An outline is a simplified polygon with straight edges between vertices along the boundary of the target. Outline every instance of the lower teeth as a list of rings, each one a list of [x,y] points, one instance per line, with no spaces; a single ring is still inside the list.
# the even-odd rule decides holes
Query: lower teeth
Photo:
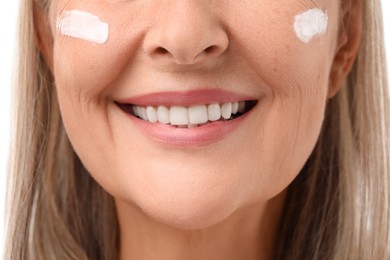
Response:
[[[209,121],[205,123],[199,124],[195,124],[181,125],[177,125],[165,124],[171,126],[178,128],[194,128],[209,124],[214,122],[225,121],[229,121],[234,119],[242,115],[242,113],[238,113],[234,115],[229,119],[224,119],[222,118],[218,120],[214,121]],[[150,121],[144,120],[140,117],[138,116],[136,117],[144,121],[148,122]]]

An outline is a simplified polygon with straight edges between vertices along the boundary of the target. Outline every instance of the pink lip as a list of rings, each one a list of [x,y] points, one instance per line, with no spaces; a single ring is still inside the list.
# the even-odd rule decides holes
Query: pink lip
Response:
[[[164,92],[154,93],[143,95],[121,100],[117,100],[118,103],[127,104],[132,104],[140,106],[156,106],[160,105],[169,106],[175,105],[180,106],[188,106],[198,104],[223,103],[240,101],[249,100],[256,100],[256,98],[246,95],[224,90],[212,89],[208,89],[206,90],[196,90],[180,92]]]
[[[232,120],[224,121],[217,121],[193,128],[178,128],[174,126],[157,123],[152,123],[148,122],[126,113],[131,122],[150,140],[167,145],[174,146],[196,146],[207,145],[218,141],[222,139],[239,127],[249,116],[254,109],[239,117]],[[195,90],[197,91],[177,92],[172,92],[154,93],[116,101],[119,103],[126,104],[134,104],[140,106],[154,106],[163,105],[170,106],[174,105],[185,106],[196,104],[222,103],[249,100],[256,100],[256,98],[232,92],[221,90]]]
[[[249,112],[235,119],[227,121],[218,121],[194,128],[178,128],[174,126],[157,123],[151,123],[138,118],[131,115],[127,114],[132,123],[145,135],[150,139],[159,143],[174,146],[200,146],[209,144],[220,140],[239,127],[246,119],[251,112],[250,110]]]

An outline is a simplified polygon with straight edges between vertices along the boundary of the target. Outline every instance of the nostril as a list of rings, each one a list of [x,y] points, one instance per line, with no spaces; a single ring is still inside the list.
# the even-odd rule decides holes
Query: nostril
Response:
[[[214,45],[212,46],[210,46],[205,49],[204,50],[205,53],[213,53],[218,47]]]
[[[158,54],[164,54],[168,53],[168,49],[167,51],[166,49],[162,47],[157,47],[159,48],[156,48],[155,52]]]

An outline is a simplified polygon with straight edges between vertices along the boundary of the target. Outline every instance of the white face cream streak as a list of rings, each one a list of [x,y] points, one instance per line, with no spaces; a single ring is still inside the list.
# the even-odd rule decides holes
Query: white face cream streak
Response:
[[[56,27],[60,31],[62,35],[76,38],[88,41],[99,44],[103,44],[107,42],[109,34],[109,27],[107,23],[101,21],[99,17],[86,12],[75,10],[68,11],[64,11],[57,19]]]
[[[294,27],[295,32],[298,38],[304,43],[308,43],[315,36],[323,34],[327,31],[328,23],[328,17],[327,13],[320,9],[316,8],[315,9],[311,9],[299,15],[295,16]]]

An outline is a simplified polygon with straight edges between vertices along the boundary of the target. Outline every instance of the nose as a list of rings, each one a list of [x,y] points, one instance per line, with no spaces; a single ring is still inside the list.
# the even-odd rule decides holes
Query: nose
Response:
[[[170,6],[165,6],[166,10],[160,10],[156,25],[149,29],[146,34],[144,39],[143,46],[144,51],[154,60],[168,60],[177,64],[195,64],[204,61],[214,59],[223,54],[229,46],[229,40],[226,32],[218,21],[207,8],[206,4],[199,4],[208,2],[199,0],[191,1],[177,0],[179,1],[172,1]]]

